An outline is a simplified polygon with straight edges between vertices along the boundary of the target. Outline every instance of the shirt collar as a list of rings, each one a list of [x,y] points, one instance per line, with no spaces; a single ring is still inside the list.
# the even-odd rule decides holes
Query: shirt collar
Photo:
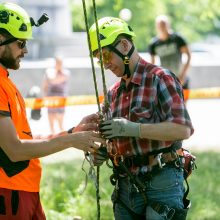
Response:
[[[9,74],[6,68],[4,67],[0,64],[0,76],[7,77],[9,76]]]
[[[138,61],[138,63],[136,65],[133,76],[131,80],[132,83],[139,85],[141,85],[143,71],[144,71],[143,67],[145,66],[146,62],[147,61],[144,61],[141,57]]]

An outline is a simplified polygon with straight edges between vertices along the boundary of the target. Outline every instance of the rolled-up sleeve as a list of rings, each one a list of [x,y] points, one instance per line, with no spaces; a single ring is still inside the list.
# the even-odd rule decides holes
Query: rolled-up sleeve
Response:
[[[177,78],[172,75],[169,71],[165,71],[164,74],[161,75],[160,79],[160,83],[158,83],[158,104],[162,118],[166,121],[188,126],[191,130],[192,135],[194,131],[192,123],[183,98],[183,94],[182,87]]]

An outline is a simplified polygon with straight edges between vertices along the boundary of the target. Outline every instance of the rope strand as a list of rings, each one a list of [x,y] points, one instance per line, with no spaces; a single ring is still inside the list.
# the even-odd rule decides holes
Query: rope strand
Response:
[[[108,101],[107,94],[107,89],[105,77],[103,61],[103,57],[102,50],[99,37],[99,32],[97,15],[96,10],[96,5],[95,0],[93,0],[93,8],[94,16],[96,27],[96,31],[98,44],[98,48],[100,53],[100,57],[101,71],[103,90],[104,100],[105,111],[105,115],[103,115],[103,119],[109,119],[111,118],[110,105]],[[85,0],[82,0],[85,23],[87,35],[88,44],[89,48],[91,62],[92,68],[93,78],[95,89],[96,97],[98,108],[100,115],[102,115],[101,108],[99,100],[98,88],[97,83],[95,70],[93,56],[91,44],[91,40],[89,35],[89,31],[87,14]],[[90,177],[92,178],[95,183],[96,190],[97,210],[97,220],[100,220],[101,213],[100,208],[100,197],[99,186],[100,168],[101,167],[97,166],[96,176],[95,174],[94,165],[93,165],[91,157],[87,158],[88,162],[89,160],[90,166]],[[107,143],[106,146],[108,145]]]
[[[96,31],[97,37],[98,47],[100,54],[100,60],[101,68],[102,80],[103,90],[105,106],[109,107],[109,105],[107,95],[107,90],[105,76],[104,72],[103,59],[102,49],[99,36],[98,17],[97,19],[96,5],[95,0],[93,0],[93,9],[95,21],[96,27]]]
[[[101,109],[100,105],[99,98],[98,90],[96,77],[94,64],[92,51],[91,46],[91,42],[89,34],[89,30],[88,23],[86,7],[85,0],[82,0],[83,6],[84,15],[86,28],[88,44],[89,46],[90,57],[92,66],[93,79],[95,88],[96,98],[99,112],[101,113]],[[100,168],[101,167],[97,166],[97,173],[95,177],[95,172],[91,172],[92,171],[94,171],[94,166],[91,166],[91,162],[90,164],[90,174],[94,181],[94,178],[96,178],[95,182],[96,192],[97,212],[97,220],[100,220],[101,213],[100,208],[100,201],[99,184]],[[101,62],[102,66],[103,67],[102,60],[101,58]],[[103,70],[103,72],[102,77],[104,74],[104,69]],[[90,163],[91,161],[92,163],[91,159],[90,157]],[[91,174],[92,173],[94,174]]]
[[[84,14],[85,22],[87,37],[88,45],[89,47],[90,57],[92,68],[93,78],[95,89],[96,98],[99,112],[101,112],[101,110],[99,98],[98,89],[96,77],[95,70],[94,62],[93,57],[91,46],[91,42],[89,34],[88,20],[87,15],[85,0],[82,0],[83,6],[83,10]]]

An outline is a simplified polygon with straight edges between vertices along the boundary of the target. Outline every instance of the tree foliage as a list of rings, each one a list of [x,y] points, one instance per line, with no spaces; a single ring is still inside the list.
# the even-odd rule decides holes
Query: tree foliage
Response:
[[[135,1],[121,0],[96,0],[97,17],[100,18],[106,16],[113,16],[118,17],[121,9],[126,8],[132,12],[132,17],[128,22],[135,32],[137,36],[135,39],[135,43],[140,51],[146,51],[148,45],[151,38],[156,34],[154,25],[155,17],[160,14],[166,14],[170,17],[172,28],[184,36],[190,44],[199,40],[203,40],[210,36],[220,36],[220,0],[171,0],[139,0]],[[82,3],[80,0],[71,0],[71,5],[73,24],[73,31],[86,31]],[[92,0],[86,0],[88,21],[90,27],[94,22],[94,12]]]

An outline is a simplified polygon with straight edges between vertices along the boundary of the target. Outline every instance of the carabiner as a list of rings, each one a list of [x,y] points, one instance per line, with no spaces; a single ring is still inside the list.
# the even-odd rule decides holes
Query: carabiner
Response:
[[[131,62],[130,61],[129,57],[125,56],[124,59],[124,64],[127,65]]]

